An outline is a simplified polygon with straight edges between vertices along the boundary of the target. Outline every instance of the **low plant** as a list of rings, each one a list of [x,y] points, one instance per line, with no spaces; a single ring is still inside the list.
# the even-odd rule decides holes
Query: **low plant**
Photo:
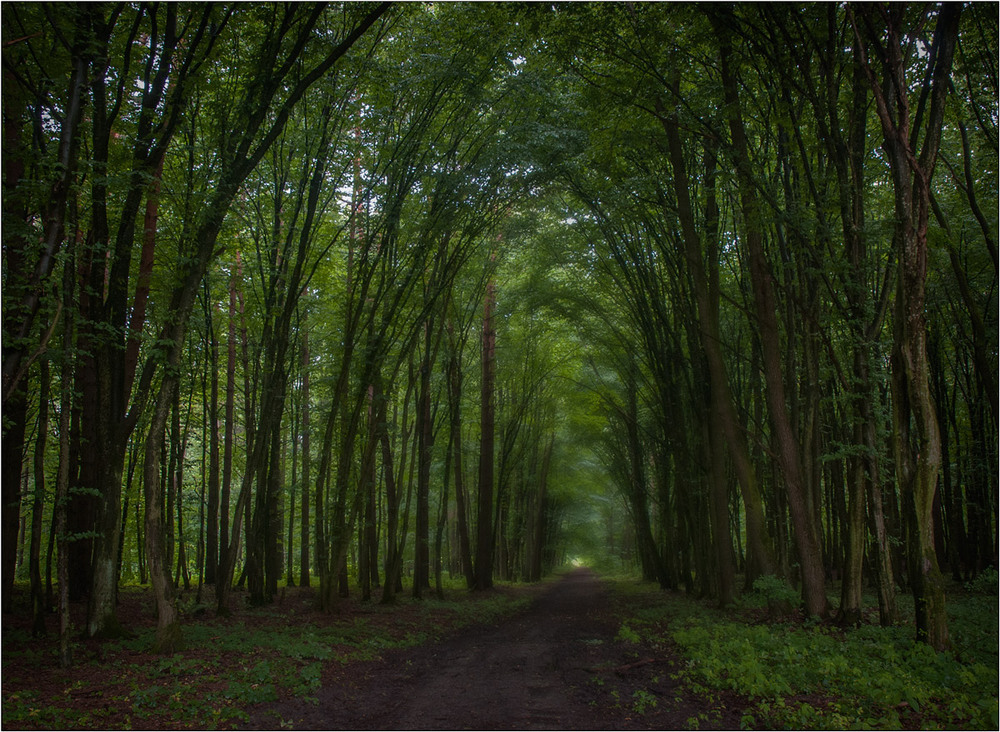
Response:
[[[633,702],[632,707],[635,712],[641,715],[646,713],[649,709],[657,707],[658,701],[656,696],[644,689],[637,689],[633,694]]]
[[[974,579],[964,584],[965,590],[971,593],[987,595],[996,598],[998,591],[998,587],[1000,576],[995,568],[989,567],[978,574]]]
[[[978,592],[989,583],[988,577],[949,598],[949,622],[954,650],[940,654],[913,638],[912,610],[901,596],[906,623],[891,627],[868,625],[845,630],[822,622],[804,622],[781,615],[780,621],[761,622],[759,613],[724,611],[689,596],[624,583],[615,587],[629,613],[620,625],[617,640],[644,644],[649,649],[672,656],[680,648],[683,665],[676,678],[708,701],[723,691],[734,691],[749,700],[740,724],[745,730],[764,727],[819,729],[872,728],[998,728],[998,615],[996,594]],[[778,578],[762,577],[739,603],[746,610],[755,610],[770,602],[798,600],[793,589]],[[701,715],[688,720],[688,728],[696,729],[710,723]]]
[[[690,660],[686,671],[691,681],[712,688],[729,688],[755,701],[754,716],[770,725],[835,729],[863,727],[896,728],[914,723],[977,728],[997,727],[997,666],[959,660],[953,653],[937,653],[926,644],[914,642],[910,628],[865,626],[845,633],[825,627],[803,628],[716,620],[710,624],[694,617],[680,624],[671,634]]]

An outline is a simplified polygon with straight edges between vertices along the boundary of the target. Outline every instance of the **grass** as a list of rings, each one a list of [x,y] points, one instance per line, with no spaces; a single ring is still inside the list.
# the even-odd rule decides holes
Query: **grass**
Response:
[[[707,696],[723,690],[735,692],[750,700],[741,724],[745,728],[864,729],[998,729],[998,612],[994,579],[992,593],[955,589],[948,602],[953,649],[941,654],[914,640],[911,598],[900,595],[900,606],[911,605],[903,623],[885,628],[870,623],[851,629],[789,617],[779,622],[768,621],[764,607],[776,588],[766,585],[742,598],[736,612],[723,612],[679,594],[658,594],[662,601],[642,608],[621,623],[620,639],[640,638],[647,645],[679,648],[687,661],[680,675],[686,683]],[[634,594],[657,591],[620,585],[621,591]],[[700,720],[691,719],[688,726],[697,727]]]

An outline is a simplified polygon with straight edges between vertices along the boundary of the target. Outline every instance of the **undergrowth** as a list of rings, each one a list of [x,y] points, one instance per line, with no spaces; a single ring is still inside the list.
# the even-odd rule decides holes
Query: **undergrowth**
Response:
[[[183,626],[186,650],[165,657],[148,653],[156,630],[148,627],[125,639],[101,644],[76,642],[77,664],[66,673],[58,669],[52,644],[45,650],[25,633],[4,632],[4,685],[2,721],[5,728],[167,728],[224,729],[242,726],[249,720],[247,706],[293,696],[314,703],[326,669],[357,661],[377,659],[385,650],[415,646],[430,641],[442,632],[475,622],[490,622],[523,608],[530,599],[503,593],[470,596],[462,591],[445,600],[432,599],[416,602],[402,597],[395,607],[366,604],[360,611],[320,623],[280,614],[280,606],[251,610],[239,619],[191,621]],[[56,680],[54,684],[38,684],[19,675],[38,672]]]
[[[743,598],[736,612],[718,610],[678,594],[658,594],[659,601],[637,611],[622,623],[619,638],[637,639],[658,648],[679,647],[686,660],[680,678],[706,697],[728,689],[750,700],[742,721],[743,728],[859,729],[998,729],[998,617],[994,578],[993,593],[957,592],[947,600],[953,649],[940,654],[914,639],[912,619],[888,628],[870,624],[850,629],[788,617],[779,622],[761,620],[760,608],[784,590],[766,582]],[[624,592],[657,592],[633,588]]]

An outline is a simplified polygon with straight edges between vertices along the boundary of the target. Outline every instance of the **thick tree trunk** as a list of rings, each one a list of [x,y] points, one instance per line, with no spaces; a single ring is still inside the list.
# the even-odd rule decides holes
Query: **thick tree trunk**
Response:
[[[120,423],[105,412],[98,426],[98,443],[94,447],[97,457],[97,484],[103,487],[98,514],[97,533],[94,549],[91,589],[88,605],[88,634],[92,637],[117,637],[124,631],[117,619],[117,580],[118,540],[121,533],[121,492],[126,444],[111,426]]]

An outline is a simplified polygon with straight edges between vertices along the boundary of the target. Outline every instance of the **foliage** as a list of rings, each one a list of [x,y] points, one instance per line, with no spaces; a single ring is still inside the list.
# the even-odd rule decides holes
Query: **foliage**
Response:
[[[764,604],[771,605],[775,603],[784,603],[791,607],[799,602],[799,595],[786,581],[773,575],[765,575],[754,580],[751,594],[743,598],[743,602],[751,602],[755,600],[763,600]]]
[[[645,642],[665,649],[676,644],[687,660],[680,677],[706,693],[716,690],[731,690],[750,699],[751,707],[744,721],[745,728],[868,729],[893,729],[915,725],[927,729],[983,729],[997,726],[997,605],[993,597],[988,608],[972,597],[959,597],[951,601],[953,627],[983,640],[978,644],[939,654],[913,638],[904,626],[882,627],[867,624],[846,630],[831,625],[761,622],[751,615],[742,620],[681,596],[667,595],[622,623],[630,636],[638,633]]]

